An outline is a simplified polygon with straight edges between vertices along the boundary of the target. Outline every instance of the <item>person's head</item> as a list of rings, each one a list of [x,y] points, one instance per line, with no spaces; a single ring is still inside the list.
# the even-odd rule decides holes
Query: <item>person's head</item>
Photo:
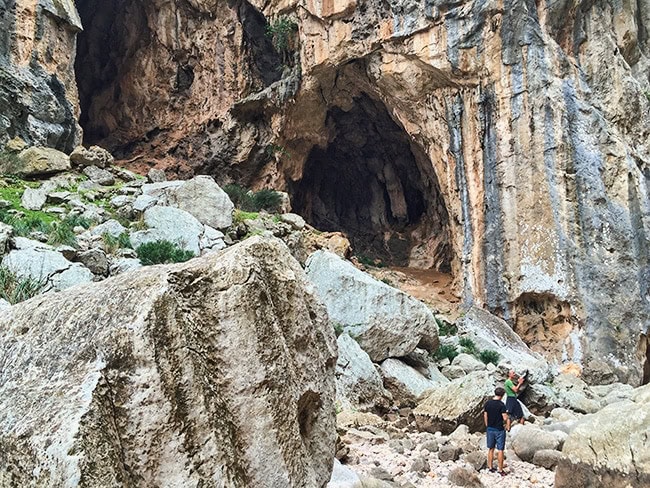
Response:
[[[508,378],[510,379],[514,379],[517,376],[514,370],[509,370],[508,374]]]
[[[501,387],[497,387],[495,390],[495,397],[500,398],[502,398],[505,394],[505,389]]]

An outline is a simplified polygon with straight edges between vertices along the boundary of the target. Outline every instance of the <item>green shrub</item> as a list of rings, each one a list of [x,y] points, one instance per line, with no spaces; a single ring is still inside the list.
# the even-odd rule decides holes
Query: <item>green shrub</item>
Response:
[[[72,229],[79,226],[85,229],[89,229],[93,223],[91,220],[80,215],[74,214],[70,214],[63,219],[63,223],[67,225]]]
[[[436,322],[438,326],[439,334],[441,336],[452,336],[457,334],[457,327],[453,324],[435,317]]]
[[[434,354],[434,359],[439,360],[446,358],[452,361],[459,353],[457,349],[454,345],[448,344],[441,344]]]
[[[252,192],[241,186],[234,184],[230,184],[223,187],[224,191],[228,194],[231,200],[237,209],[246,212],[258,212],[263,209],[269,212],[277,212],[282,202],[282,198],[279,192],[269,189],[263,189],[256,192]]]
[[[467,337],[463,337],[459,339],[459,344],[462,348],[464,352],[468,354],[475,354],[477,351],[476,346],[473,340]]]
[[[184,262],[195,256],[193,252],[184,250],[174,243],[163,240],[146,243],[138,247],[136,251],[139,258],[143,265],[149,265]]]
[[[77,247],[77,241],[76,236],[73,231],[71,226],[64,221],[60,222],[55,222],[51,225],[51,229],[49,235],[48,243],[55,245],[63,245]]]
[[[500,359],[500,355],[497,351],[491,350],[483,350],[479,352],[478,356],[481,361],[486,364],[491,363],[497,366]]]
[[[132,245],[130,241],[130,236],[127,232],[123,232],[117,237],[116,237],[109,233],[102,234],[102,238],[104,246],[105,251],[111,254],[115,254],[118,249],[128,248],[132,248]]]
[[[24,278],[20,277],[5,267],[0,267],[0,297],[12,304],[15,304],[33,297],[39,293],[44,286],[44,282],[28,278]]]
[[[298,29],[298,25],[291,19],[284,16],[280,16],[274,21],[268,24],[266,28],[266,34],[271,40],[277,52],[285,58],[291,51],[291,40],[294,34]]]
[[[11,214],[3,209],[0,212],[0,221],[12,226],[14,230],[15,235],[22,236],[27,236],[33,232],[41,232],[47,234],[51,231],[51,224],[35,212],[18,218],[15,214]]]
[[[258,210],[265,210],[269,212],[277,212],[282,202],[282,198],[279,192],[269,189],[262,189],[262,190],[255,192],[252,196],[254,207]]]
[[[233,223],[238,224],[242,223],[247,220],[253,220],[259,217],[259,213],[255,212],[249,212],[241,210],[235,210],[233,217]]]

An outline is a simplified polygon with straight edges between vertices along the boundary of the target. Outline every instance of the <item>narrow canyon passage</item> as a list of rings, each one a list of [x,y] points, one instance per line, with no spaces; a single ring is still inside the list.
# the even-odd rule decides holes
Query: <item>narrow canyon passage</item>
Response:
[[[344,231],[350,239],[357,256],[395,266],[408,266],[450,272],[452,259],[448,228],[448,216],[431,163],[422,150],[415,145],[408,134],[392,120],[386,107],[380,102],[365,94],[354,98],[350,107],[333,106],[328,110],[326,124],[330,141],[326,148],[314,147],[307,158],[302,178],[292,186],[292,201],[295,211],[321,231]]]

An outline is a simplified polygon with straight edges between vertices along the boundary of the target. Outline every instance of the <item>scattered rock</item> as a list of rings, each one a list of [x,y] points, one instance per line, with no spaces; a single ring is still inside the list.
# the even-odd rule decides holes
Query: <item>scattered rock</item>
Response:
[[[167,180],[166,175],[164,170],[155,168],[152,168],[148,171],[147,176],[147,180],[151,183],[157,183],[166,182]]]
[[[467,373],[484,370],[486,369],[486,365],[471,355],[466,353],[460,353],[452,361],[451,365],[461,369]]]
[[[464,455],[463,459],[469,464],[477,471],[481,470],[487,466],[487,460],[485,452],[481,451],[474,451]]]
[[[460,447],[453,445],[444,445],[439,448],[438,452],[438,456],[439,460],[444,462],[447,461],[457,461],[462,453],[462,449]]]
[[[131,196],[125,195],[118,195],[114,197],[109,202],[112,207],[117,208],[123,207],[130,204],[134,202],[135,199]]]
[[[126,272],[135,270],[143,267],[139,259],[135,258],[120,258],[115,260],[114,260],[110,266],[109,272],[111,276],[114,276]]]
[[[3,160],[0,166],[0,173],[15,174],[22,176],[39,176],[66,171],[70,169],[70,161],[67,155],[55,149],[43,147],[30,147],[20,152],[18,157],[7,160]]]
[[[147,195],[139,195],[135,200],[132,205],[133,210],[137,212],[143,212],[149,208],[157,204],[158,198]]]
[[[125,227],[116,220],[111,219],[101,224],[96,226],[90,230],[90,233],[95,236],[103,236],[104,234],[108,234],[116,238],[127,231]]]
[[[457,486],[472,488],[481,488],[484,486],[476,472],[470,469],[461,467],[457,467],[452,470],[449,475],[448,478],[450,482]]]
[[[104,186],[110,186],[116,182],[112,173],[106,170],[99,168],[96,166],[87,166],[83,169],[83,173],[93,182],[99,185]]]
[[[290,213],[287,213],[280,215],[281,221],[289,224],[295,230],[301,230],[305,228],[306,224],[303,218],[296,214]]]
[[[596,395],[593,394],[587,384],[579,378],[572,374],[562,374],[554,378],[553,387],[556,392],[559,405],[580,413],[594,413],[601,409],[601,403]]]
[[[416,457],[413,461],[410,467],[410,471],[418,473],[426,473],[430,471],[430,466],[428,462],[425,458],[421,457]]]
[[[549,449],[542,449],[535,452],[532,461],[533,464],[543,467],[550,470],[553,470],[561,460],[565,457],[561,451]]]
[[[107,276],[109,271],[109,261],[104,251],[98,248],[94,248],[78,254],[77,259],[93,273],[98,276]]]
[[[172,191],[167,192],[167,205],[174,206],[191,214],[201,223],[217,229],[224,229],[232,225],[232,217],[234,206],[226,192],[222,190],[210,176],[201,175],[184,182]]]
[[[555,432],[544,431],[537,427],[530,425],[514,425],[511,430],[512,447],[517,456],[524,461],[531,463],[536,452],[540,450],[555,450],[561,447],[565,435]]]
[[[414,403],[417,398],[427,390],[449,383],[447,379],[443,377],[444,381],[434,381],[424,376],[420,372],[397,359],[390,358],[383,361],[380,366],[384,383],[395,399],[400,399],[397,403],[406,404]]]
[[[376,407],[389,407],[390,394],[385,390],[380,376],[367,353],[362,350],[357,342],[346,333],[342,333],[337,340],[339,354],[336,367],[336,378],[337,400],[343,409],[372,409]]]
[[[148,228],[148,230],[138,231],[131,234],[131,242],[135,250],[144,243],[162,240],[173,242],[183,249],[192,252],[196,255],[200,255],[200,238],[203,234],[204,230],[204,226],[193,216],[187,212],[177,208],[157,205],[146,210],[144,214],[144,221]]]
[[[0,310],[3,310],[11,307],[11,304],[7,301],[1,298],[0,299]]]
[[[106,150],[98,146],[92,146],[88,148],[81,146],[77,146],[70,155],[70,160],[74,165],[83,166],[95,166],[99,168],[106,168],[112,165],[114,161],[113,156]]]
[[[8,251],[9,247],[9,241],[13,233],[13,227],[0,221],[0,256],[4,255]]]
[[[345,330],[354,336],[361,346],[376,363],[391,357],[398,357],[411,353],[417,346],[432,352],[438,347],[437,325],[433,315],[427,306],[406,294],[373,278],[334,254],[326,251],[317,251],[308,258],[306,266],[307,275],[314,284],[319,295],[326,305],[331,319],[341,324]]]
[[[466,424],[472,431],[483,430],[483,421],[482,412],[485,402],[494,395],[495,379],[485,371],[478,371],[453,381],[447,385],[437,387],[423,399],[414,411],[417,426],[420,430],[430,432],[440,431],[445,434],[453,431],[460,424]]]
[[[23,193],[21,200],[21,205],[25,208],[29,210],[41,210],[45,204],[47,199],[46,193],[39,189],[26,188]]]
[[[76,478],[75,484],[93,486],[132,485],[131,476],[124,471],[124,459],[143,486],[158,486],[163,471],[168,485],[181,486],[324,486],[330,478],[335,443],[334,390],[335,339],[324,310],[311,292],[303,271],[280,241],[252,238],[222,254],[209,255],[180,265],[152,267],[61,293],[42,295],[6,310],[0,317],[0,358],[11,357],[12,368],[4,369],[0,393],[0,439],[5,473],[11,472],[11,486],[63,486],[70,475]]]
[[[225,235],[221,232],[209,226],[205,225],[204,227],[204,231],[200,239],[200,248],[205,251],[218,251],[226,247],[224,240]]]
[[[327,484],[327,488],[351,488],[360,483],[360,478],[356,473],[349,468],[341,464],[338,459],[334,459],[334,464],[331,477],[329,483]]]

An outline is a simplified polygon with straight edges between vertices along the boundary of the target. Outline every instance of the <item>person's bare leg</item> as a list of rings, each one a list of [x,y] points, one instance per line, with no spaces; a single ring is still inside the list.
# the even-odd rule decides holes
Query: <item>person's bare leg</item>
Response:
[[[487,458],[488,464],[488,470],[493,468],[493,460],[494,448],[488,450],[488,454]]]
[[[503,472],[504,468],[504,451],[500,450],[498,451],[497,452],[498,464],[499,468],[499,472]]]
[[[519,423],[523,425],[525,420],[523,417],[521,419],[520,417]]]

